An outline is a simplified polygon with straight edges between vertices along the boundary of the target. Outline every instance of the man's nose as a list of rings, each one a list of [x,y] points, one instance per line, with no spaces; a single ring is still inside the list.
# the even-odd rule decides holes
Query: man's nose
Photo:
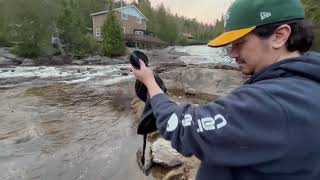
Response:
[[[239,56],[239,54],[237,50],[231,46],[229,52],[229,56],[232,58],[238,58]]]

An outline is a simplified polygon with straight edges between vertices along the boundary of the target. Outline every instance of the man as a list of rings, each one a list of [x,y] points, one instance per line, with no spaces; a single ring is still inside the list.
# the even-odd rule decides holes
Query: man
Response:
[[[163,137],[171,141],[172,147],[185,156],[195,156],[202,161],[196,179],[239,180],[320,180],[320,121],[320,55],[316,53],[306,53],[312,45],[313,35],[311,29],[304,21],[304,10],[300,0],[236,0],[229,9],[225,19],[225,33],[209,43],[210,47],[218,47],[231,44],[230,55],[236,60],[243,74],[252,75],[248,81],[229,95],[214,102],[200,106],[189,104],[178,105],[161,92],[153,77],[152,71],[141,62],[141,70],[132,69],[134,76],[146,85],[151,98],[151,103],[154,114],[157,119],[157,126]]]

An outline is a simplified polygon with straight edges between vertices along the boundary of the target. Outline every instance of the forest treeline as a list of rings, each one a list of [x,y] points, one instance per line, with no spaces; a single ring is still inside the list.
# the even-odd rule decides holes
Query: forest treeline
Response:
[[[35,57],[44,55],[57,54],[63,52],[75,55],[80,57],[97,53],[102,53],[105,46],[97,43],[93,38],[92,31],[92,20],[90,14],[111,8],[111,1],[107,0],[10,0],[0,0],[0,47],[9,46],[13,46],[14,52],[19,55],[26,57]],[[183,45],[199,43],[205,43],[223,32],[223,16],[213,24],[206,24],[198,21],[174,14],[162,4],[157,7],[152,7],[149,0],[139,0],[132,2],[148,19],[147,30],[152,32],[169,45]],[[306,7],[307,17],[315,24],[316,39],[315,51],[320,49],[319,43],[320,35],[319,31],[320,23],[320,2],[317,0],[302,0]],[[58,48],[52,44],[53,37],[58,37],[62,46]],[[113,4],[113,8],[121,7],[119,2]],[[188,39],[186,35],[193,35],[192,40]],[[124,2],[123,6],[127,5]]]
[[[96,43],[92,35],[92,21],[90,14],[108,9],[111,6],[108,0],[12,0],[0,0],[0,47],[7,46],[14,46],[15,53],[25,57],[33,57],[62,52],[52,46],[52,37],[59,37],[63,46],[63,50],[67,53],[71,53],[80,56],[84,56],[89,54],[96,53],[101,49],[101,45]],[[183,34],[188,33],[194,36],[193,42],[205,42],[212,37],[213,25],[204,24],[199,22],[194,19],[190,19],[174,15],[162,5],[153,9],[149,0],[141,0],[133,2],[148,19],[147,30],[152,32],[169,45],[183,44],[187,44],[187,39]],[[115,3],[113,7],[116,8],[120,7],[120,3]]]

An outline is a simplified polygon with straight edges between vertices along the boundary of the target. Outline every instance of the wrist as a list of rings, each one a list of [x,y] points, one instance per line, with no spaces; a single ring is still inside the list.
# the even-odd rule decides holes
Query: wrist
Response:
[[[147,88],[155,85],[156,84],[157,84],[154,77],[150,78],[147,79],[143,82]]]
[[[148,90],[148,91],[150,98],[151,98],[156,95],[162,93],[163,93],[163,92],[156,82],[154,78],[153,79],[146,82],[146,84],[145,84]]]

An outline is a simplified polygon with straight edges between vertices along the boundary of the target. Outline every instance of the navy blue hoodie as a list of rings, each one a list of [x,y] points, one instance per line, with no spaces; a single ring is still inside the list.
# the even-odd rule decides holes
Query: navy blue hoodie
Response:
[[[298,58],[285,60],[270,66],[252,77],[242,86],[225,97],[213,102],[204,105],[182,104],[178,105],[172,101],[164,94],[158,94],[151,99],[151,103],[154,114],[157,119],[157,126],[163,137],[171,141],[172,147],[185,156],[195,156],[202,161],[197,175],[197,180],[309,180],[320,180],[320,54],[314,53],[309,53]]]

